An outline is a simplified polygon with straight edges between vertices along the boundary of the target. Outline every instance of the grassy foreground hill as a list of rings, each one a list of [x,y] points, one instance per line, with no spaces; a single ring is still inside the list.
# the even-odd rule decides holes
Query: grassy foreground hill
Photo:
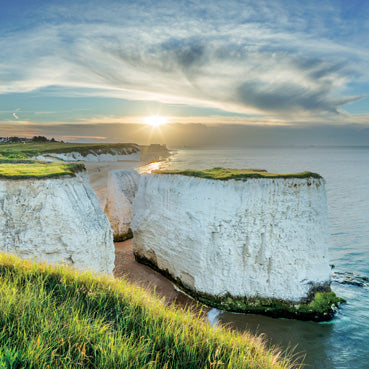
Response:
[[[293,366],[287,358],[274,350],[266,348],[260,339],[247,334],[241,335],[222,329],[213,329],[200,318],[188,311],[179,310],[172,306],[166,306],[164,302],[125,281],[84,273],[80,274],[64,267],[55,267],[23,261],[13,256],[0,254],[0,368],[188,368],[289,368]]]

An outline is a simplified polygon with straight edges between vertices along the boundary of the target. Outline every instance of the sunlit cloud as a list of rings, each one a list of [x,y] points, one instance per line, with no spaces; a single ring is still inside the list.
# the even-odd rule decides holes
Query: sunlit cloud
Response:
[[[14,119],[19,120],[19,115],[17,114],[21,109],[20,110],[19,108],[14,111],[16,112],[12,112],[12,117],[13,115]]]

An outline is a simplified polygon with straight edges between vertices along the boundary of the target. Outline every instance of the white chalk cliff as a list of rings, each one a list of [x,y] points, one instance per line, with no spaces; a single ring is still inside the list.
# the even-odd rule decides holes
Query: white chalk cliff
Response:
[[[111,153],[98,152],[100,150],[91,150],[87,155],[83,155],[79,152],[59,153],[49,153],[37,156],[33,159],[44,161],[51,161],[60,160],[70,162],[80,161],[89,162],[103,162],[126,161],[140,161],[140,150],[133,152],[135,150],[128,148],[124,148],[118,151],[119,150],[110,149]]]
[[[111,274],[113,270],[115,257],[112,231],[108,220],[99,205],[96,196],[88,183],[88,177],[85,173],[72,177],[64,177],[56,179],[50,179],[0,180],[0,251],[13,253],[23,258],[32,259],[53,263],[63,263],[81,270],[88,269],[95,272]]]
[[[117,240],[127,238],[131,232],[132,203],[135,196],[140,178],[140,176],[136,170],[128,170],[114,170],[109,172],[107,186],[107,200],[105,208],[105,212],[108,217],[114,232],[114,238]]]
[[[145,260],[170,274],[172,278],[178,280],[189,290],[212,296],[255,297],[274,298],[292,302],[305,301],[313,287],[330,285],[330,268],[328,262],[327,248],[329,240],[326,197],[324,179],[314,178],[292,178],[231,180],[223,181],[166,174],[142,175],[133,205],[133,217],[131,226],[134,234],[133,247],[138,259]]]

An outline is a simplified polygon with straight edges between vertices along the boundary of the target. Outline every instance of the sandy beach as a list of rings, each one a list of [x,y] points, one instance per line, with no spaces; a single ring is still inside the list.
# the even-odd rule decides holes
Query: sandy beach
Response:
[[[115,243],[115,263],[114,276],[117,278],[124,278],[133,284],[144,288],[160,298],[164,298],[167,304],[171,304],[173,303],[181,307],[189,307],[198,313],[202,308],[203,313],[207,313],[210,309],[203,305],[198,303],[194,300],[178,290],[174,286],[171,282],[159,273],[147,266],[136,262],[132,250],[132,240],[126,240],[128,241]]]

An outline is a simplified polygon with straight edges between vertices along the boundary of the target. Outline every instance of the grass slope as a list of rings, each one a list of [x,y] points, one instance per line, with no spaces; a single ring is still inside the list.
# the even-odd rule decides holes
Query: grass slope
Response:
[[[82,144],[55,142],[48,142],[46,143],[16,143],[0,144],[0,178],[13,179],[24,179],[33,178],[37,179],[61,177],[67,175],[74,176],[77,172],[85,170],[84,164],[56,162],[48,163],[37,161],[30,158],[40,155],[46,155],[52,153],[58,153],[79,152],[83,157],[91,153],[96,154],[104,154],[109,153],[115,155],[122,153],[134,153],[140,149],[134,144]]]
[[[5,163],[0,161],[0,178],[9,179],[32,179],[30,178],[39,179],[52,178],[64,176],[68,175],[71,176],[75,176],[76,173],[85,170],[84,164],[78,163],[58,163],[60,162],[43,163],[35,161],[18,161],[16,160]]]
[[[61,153],[78,152],[83,156],[85,156],[92,152],[102,154],[110,153],[114,155],[127,152],[134,153],[139,150],[138,145],[129,143],[109,144],[84,144],[78,143],[48,142],[46,143],[14,143],[0,144],[0,155],[7,157],[24,158],[35,156],[42,154],[55,153]]]
[[[82,144],[55,142],[49,142],[45,143],[16,143],[0,144],[0,178],[13,179],[24,179],[33,178],[37,179],[61,177],[67,175],[74,176],[77,172],[85,170],[84,164],[56,162],[49,163],[33,160],[32,157],[54,153],[61,153],[78,152],[83,156],[90,154],[105,154],[109,153],[115,155],[120,154],[133,153],[139,150],[138,146],[134,144]]]
[[[276,174],[270,173],[262,169],[236,169],[217,167],[212,169],[200,170],[194,170],[190,169],[184,170],[156,170],[151,173],[158,174],[168,174],[189,176],[209,179],[224,180],[229,180],[231,179],[240,180],[248,178],[310,178],[322,178],[319,174],[307,171],[299,173],[285,174]]]
[[[292,366],[284,356],[271,349],[266,349],[259,339],[246,334],[241,335],[222,329],[213,329],[206,323],[189,312],[166,306],[164,302],[142,290],[123,281],[86,274],[79,274],[69,269],[36,264],[0,254],[0,368],[193,368],[287,368]]]

